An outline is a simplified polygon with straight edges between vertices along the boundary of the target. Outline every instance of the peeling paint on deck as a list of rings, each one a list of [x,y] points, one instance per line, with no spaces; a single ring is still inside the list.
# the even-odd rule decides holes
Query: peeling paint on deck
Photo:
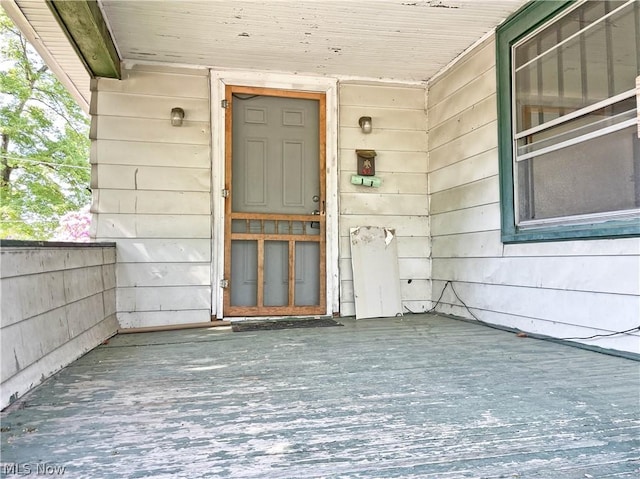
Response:
[[[2,413],[2,477],[18,477],[9,470],[12,464],[46,464],[65,466],[65,477],[368,478],[372,477],[435,478],[533,478],[638,477],[640,363],[533,339],[523,339],[477,325],[427,314],[389,320],[343,321],[345,327],[264,331],[238,334],[222,330],[194,330],[119,336],[77,361],[23,399],[24,409],[16,406]]]

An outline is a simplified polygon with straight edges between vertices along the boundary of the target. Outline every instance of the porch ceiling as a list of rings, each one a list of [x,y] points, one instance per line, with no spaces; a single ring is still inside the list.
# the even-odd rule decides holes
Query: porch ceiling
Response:
[[[258,1],[254,0],[139,1],[99,0],[123,60],[167,62],[211,66],[221,68],[291,72],[371,79],[387,79],[405,82],[421,82],[427,80],[523,4],[526,0],[389,0]]]
[[[110,29],[121,60],[135,62],[153,62],[230,69],[268,71],[333,76],[341,79],[378,80],[418,83],[428,80],[494,27],[524,4],[527,0],[269,0],[196,0],[192,1],[162,0],[137,1],[97,0]],[[30,38],[51,67],[86,109],[89,97],[89,76],[44,0],[0,0],[5,8],[23,31],[30,31]]]

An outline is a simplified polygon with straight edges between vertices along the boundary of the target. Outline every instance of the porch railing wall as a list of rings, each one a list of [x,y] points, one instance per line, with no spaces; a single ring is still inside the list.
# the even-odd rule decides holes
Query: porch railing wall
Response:
[[[0,327],[1,351],[1,408],[5,408],[34,387],[117,332],[118,324],[116,317],[115,274],[116,251],[114,243],[62,243],[2,241],[0,245],[1,316]]]

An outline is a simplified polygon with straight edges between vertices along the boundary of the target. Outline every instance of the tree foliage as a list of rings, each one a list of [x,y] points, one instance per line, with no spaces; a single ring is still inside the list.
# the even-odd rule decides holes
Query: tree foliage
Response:
[[[58,228],[56,230],[52,239],[53,241],[76,242],[90,242],[90,236],[91,216],[89,204],[80,210],[67,213],[61,217]]]
[[[63,215],[86,206],[90,200],[89,140],[88,135],[89,123],[88,118],[4,12],[0,10],[0,193],[0,238],[44,240],[50,238]]]

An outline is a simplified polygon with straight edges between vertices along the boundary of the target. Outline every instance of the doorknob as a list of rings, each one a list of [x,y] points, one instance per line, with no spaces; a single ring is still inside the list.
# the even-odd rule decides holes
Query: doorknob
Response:
[[[320,227],[320,223],[317,221],[312,221],[310,224],[311,228],[312,228],[316,229]],[[320,211],[319,210],[315,210],[310,214],[315,215],[320,215]]]

